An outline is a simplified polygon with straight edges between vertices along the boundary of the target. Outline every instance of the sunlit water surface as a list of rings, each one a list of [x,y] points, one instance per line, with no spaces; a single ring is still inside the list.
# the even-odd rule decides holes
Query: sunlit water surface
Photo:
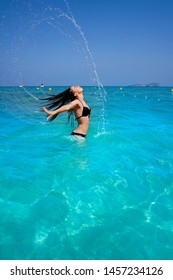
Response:
[[[49,92],[47,88],[39,89],[35,88],[3,87],[0,91],[0,128],[1,132],[0,145],[0,156],[1,160],[0,181],[0,259],[7,259],[109,259],[173,259],[173,153],[172,149],[173,129],[173,95],[169,88],[125,87],[121,90],[117,87],[106,87],[107,100],[104,106],[99,103],[99,89],[95,87],[84,87],[85,99],[92,109],[89,132],[85,141],[74,139],[70,134],[73,129],[67,122],[67,113],[59,115],[55,121],[47,124],[45,115],[40,110],[41,103],[31,96],[42,97]],[[60,87],[52,87],[52,94],[59,92],[66,88]]]

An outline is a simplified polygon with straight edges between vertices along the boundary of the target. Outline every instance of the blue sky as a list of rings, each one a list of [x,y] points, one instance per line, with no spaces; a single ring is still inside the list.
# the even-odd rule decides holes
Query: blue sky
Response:
[[[86,85],[97,85],[95,71],[95,69],[99,77],[100,82],[104,85],[114,85],[147,84],[152,82],[156,82],[163,86],[173,86],[173,17],[172,13],[173,9],[173,2],[170,0],[120,0],[67,0],[70,10],[70,12],[64,0],[27,0],[9,0],[1,1],[0,22],[0,31],[1,35],[0,48],[0,85],[16,85],[23,83],[26,85],[38,85],[43,82],[46,85],[71,85],[75,84]],[[72,14],[76,22],[77,28],[72,20]]]

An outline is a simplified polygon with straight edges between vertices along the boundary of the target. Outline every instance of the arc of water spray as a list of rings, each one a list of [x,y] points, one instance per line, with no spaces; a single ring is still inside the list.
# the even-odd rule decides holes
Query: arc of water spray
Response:
[[[26,93],[36,100],[39,101],[39,98],[36,97],[28,91],[26,90],[24,86],[22,87]]]
[[[97,71],[95,62],[94,61],[92,54],[89,47],[88,42],[81,27],[80,26],[76,21],[74,17],[66,0],[64,0],[64,2],[67,8],[68,12],[68,14],[63,12],[59,10],[60,12],[59,16],[57,17],[64,17],[70,21],[74,26],[81,36],[83,40],[85,47],[90,58],[93,68],[93,72],[95,76],[95,81],[97,81],[97,83],[99,90],[99,94],[101,98],[99,101],[101,101],[102,106],[101,113],[103,122],[101,126],[101,123],[98,124],[99,130],[100,132],[100,127],[103,134],[104,132],[105,134],[105,108],[104,104],[106,101],[106,92],[101,82],[100,81]],[[23,87],[24,91],[33,98],[38,101],[40,100],[32,94]]]
[[[67,7],[68,11],[70,15],[69,17],[66,13],[63,13],[59,16],[63,16],[65,17],[74,24],[75,27],[79,32],[83,40],[87,51],[90,57],[93,67],[93,71],[95,75],[96,79],[99,89],[102,88],[103,90],[103,86],[102,83],[101,83],[97,72],[96,65],[94,61],[93,56],[90,50],[88,42],[80,25],[78,24],[77,23],[72,13],[66,0],[64,0],[65,3]],[[105,99],[105,96],[104,97]]]
[[[68,15],[64,13],[61,15],[65,17],[73,23],[75,27],[79,32],[82,37],[87,51],[90,57],[91,61],[93,65],[93,69],[94,69],[93,71],[95,75],[98,85],[99,88],[104,86],[100,82],[96,68],[96,65],[93,58],[91,51],[90,51],[88,42],[85,36],[83,31],[82,30],[81,26],[78,25],[72,13],[66,0],[64,0],[65,3],[67,7],[68,11],[71,16],[68,16]]]

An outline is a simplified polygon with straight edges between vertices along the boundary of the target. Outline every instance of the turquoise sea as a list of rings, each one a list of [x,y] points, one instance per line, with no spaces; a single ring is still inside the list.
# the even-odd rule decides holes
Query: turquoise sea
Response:
[[[150,260],[168,260],[173,259],[173,95],[168,87],[122,87],[106,87],[100,91],[98,87],[84,87],[85,100],[92,109],[89,132],[85,141],[75,140],[70,134],[73,129],[67,122],[67,113],[61,114],[53,123],[47,123],[45,115],[40,110],[41,103],[34,97],[43,97],[47,92],[54,94],[61,91],[67,87],[52,87],[50,92],[47,87],[42,88],[32,87],[21,88],[17,87],[0,87],[0,162],[1,166],[0,173],[0,259],[28,259],[97,260],[104,259],[109,260],[116,259],[125,260],[143,259]]]

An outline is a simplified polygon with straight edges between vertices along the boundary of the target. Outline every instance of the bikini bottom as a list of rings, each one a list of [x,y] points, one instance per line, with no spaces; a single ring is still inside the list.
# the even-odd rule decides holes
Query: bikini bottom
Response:
[[[76,136],[80,136],[84,138],[87,136],[84,134],[79,133],[75,132],[72,132],[71,135]]]

